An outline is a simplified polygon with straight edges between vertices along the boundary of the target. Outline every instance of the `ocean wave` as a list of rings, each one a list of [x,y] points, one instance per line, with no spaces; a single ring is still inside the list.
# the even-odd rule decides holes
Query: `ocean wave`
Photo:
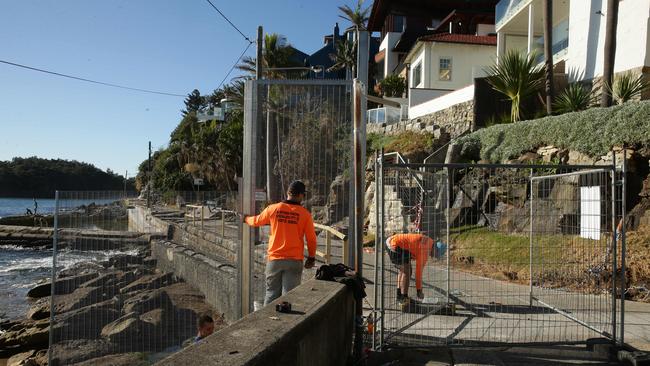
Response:
[[[131,250],[88,251],[63,251],[57,254],[57,267],[59,270],[66,269],[78,263],[85,262],[97,262],[106,260],[113,256],[122,254],[135,255],[139,252],[136,248]],[[51,269],[53,264],[52,256],[42,257],[33,257],[33,256],[10,260],[3,268],[0,268],[0,274],[7,274],[13,272],[29,273],[38,272]]]

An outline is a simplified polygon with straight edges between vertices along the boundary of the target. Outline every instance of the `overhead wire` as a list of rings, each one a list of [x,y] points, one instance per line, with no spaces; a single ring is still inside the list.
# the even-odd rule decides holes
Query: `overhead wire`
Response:
[[[247,36],[222,12],[210,1],[212,0],[206,0],[228,23],[246,40],[250,43],[254,42]]]
[[[222,80],[217,88],[217,90],[219,90],[235,68],[239,63],[245,54],[253,43],[254,42],[250,42],[245,48],[244,50],[237,59],[228,72]]]
[[[38,68],[26,65],[16,63],[4,60],[0,60],[0,63],[5,64],[12,66],[30,70],[66,78],[112,87],[117,88],[141,92],[162,95],[180,97],[184,97],[187,95],[174,93],[164,92],[147,89],[131,87],[112,83],[99,81],[76,76],[52,71]]]

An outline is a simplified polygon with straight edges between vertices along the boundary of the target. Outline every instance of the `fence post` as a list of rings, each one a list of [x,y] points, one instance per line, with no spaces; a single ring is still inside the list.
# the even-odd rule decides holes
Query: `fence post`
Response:
[[[221,237],[222,239],[225,238],[225,214],[223,210],[221,210]]]
[[[55,193],[55,207],[53,227],[53,236],[52,259],[51,287],[50,306],[50,329],[53,329],[55,317],[55,309],[54,302],[56,293],[55,289],[57,261],[57,248],[59,232],[58,231],[58,221],[60,202],[60,197],[58,189]],[[54,332],[50,331],[48,336],[49,338],[49,346],[50,352],[48,352],[48,364],[53,365],[53,354]]]
[[[533,178],[534,172],[532,167],[530,170],[530,210],[529,223],[530,221],[529,230],[529,306],[532,307],[533,305],[533,232],[534,228],[533,217],[534,192],[533,185]]]
[[[256,186],[256,179],[259,175],[258,139],[259,135],[258,85],[257,81],[249,80],[245,85],[244,126],[244,151],[242,161],[243,170],[241,191],[242,197],[242,213],[246,215],[254,215],[256,210],[255,192]],[[252,281],[253,255],[255,236],[255,230],[250,226],[242,225],[242,243],[238,251],[239,284],[240,294],[239,298],[241,307],[239,316],[245,316],[251,312],[252,302]]]
[[[379,182],[378,161],[377,163],[378,154],[375,150],[374,157],[374,168],[375,190],[374,198],[375,202],[375,240],[374,273],[374,286],[373,309],[373,321],[375,322],[375,326],[373,326],[372,339],[372,349],[376,351],[376,331],[377,327],[376,325],[378,298],[378,288],[377,284],[378,280],[379,272],[378,264],[379,260],[379,246],[381,243],[379,240]]]
[[[626,283],[626,185],[627,163],[627,150],[624,144],[623,149],[623,155],[621,183],[622,184],[621,191],[621,222],[622,222],[620,235],[621,239],[621,281],[622,285],[621,290],[620,313],[621,313],[620,320],[620,345],[624,346],[625,324],[625,305]]]
[[[384,329],[385,325],[384,321],[385,313],[385,300],[384,288],[385,278],[384,263],[385,259],[384,250],[384,234],[385,204],[384,200],[385,196],[384,193],[384,176],[383,157],[384,153],[383,148],[381,148],[379,162],[379,184],[380,192],[378,197],[380,201],[379,206],[381,208],[380,219],[378,230],[379,236],[380,271],[381,277],[380,300],[380,337],[379,348],[383,350],[384,342]]]
[[[615,150],[612,148],[612,164],[611,187],[611,199],[612,211],[611,215],[612,235],[612,289],[612,338],[614,344],[616,344],[617,334],[616,329],[617,325],[616,318],[616,307],[617,303],[616,299],[617,291],[617,280],[616,276],[617,268],[617,243],[616,232],[617,228],[616,219],[616,161]]]
[[[205,206],[201,205],[201,211],[200,209],[201,219],[201,228],[203,231],[204,227],[204,207]]]
[[[450,236],[451,224],[450,220],[451,214],[451,192],[452,176],[453,172],[452,168],[447,167],[446,170],[447,171],[446,194],[446,236],[447,247],[446,254],[446,289],[447,305],[451,304],[450,303],[451,280],[450,277],[450,257],[451,241],[450,243],[451,234]]]

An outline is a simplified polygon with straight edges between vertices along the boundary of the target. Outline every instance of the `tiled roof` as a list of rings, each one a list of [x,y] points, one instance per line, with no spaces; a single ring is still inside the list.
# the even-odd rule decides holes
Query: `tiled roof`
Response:
[[[457,34],[443,33],[434,34],[425,36],[419,38],[418,41],[429,42],[457,43],[466,44],[472,44],[483,45],[496,46],[497,42],[497,36],[479,36],[468,34]]]

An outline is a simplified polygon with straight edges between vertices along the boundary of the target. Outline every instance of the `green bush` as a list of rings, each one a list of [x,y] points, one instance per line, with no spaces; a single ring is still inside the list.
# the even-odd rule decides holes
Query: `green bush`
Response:
[[[384,153],[397,152],[414,162],[422,161],[427,155],[433,152],[434,142],[434,136],[430,133],[419,133],[411,131],[406,131],[395,135],[388,135],[372,133],[367,135],[367,152],[368,156],[378,150],[384,148]]]
[[[594,108],[579,112],[568,113],[558,116],[551,116],[535,120],[523,121],[515,124],[497,125],[477,131],[458,140],[462,147],[461,155],[465,159],[481,159],[497,162],[514,158],[525,152],[538,147],[548,145],[575,150],[593,157],[605,155],[614,146],[620,146],[624,144],[650,146],[650,100],[642,102],[630,102],[623,105],[606,108]]]

